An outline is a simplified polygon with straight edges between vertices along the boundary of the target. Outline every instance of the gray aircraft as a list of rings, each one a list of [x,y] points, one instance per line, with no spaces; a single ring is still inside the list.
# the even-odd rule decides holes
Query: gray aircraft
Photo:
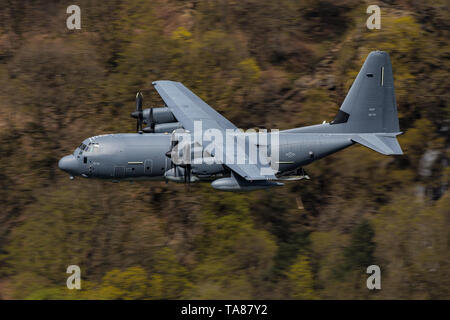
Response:
[[[308,178],[303,167],[317,160],[357,143],[385,155],[402,155],[402,150],[396,138],[400,133],[398,120],[391,62],[388,53],[381,51],[372,51],[367,58],[333,121],[315,125],[280,131],[276,133],[276,141],[274,132],[269,132],[265,143],[251,141],[246,135],[244,145],[235,142],[244,133],[179,82],[167,81],[154,81],[153,85],[165,103],[165,107],[142,109],[142,94],[136,94],[136,110],[130,115],[137,119],[137,133],[110,134],[91,137],[82,142],[73,153],[62,158],[59,162],[59,168],[74,177],[109,179],[114,181],[127,180],[162,180],[189,183],[199,181],[210,181],[213,188],[225,191],[246,191],[284,185],[282,181],[298,180]],[[264,148],[269,150],[255,161],[250,161],[252,145],[257,150]],[[174,133],[194,135],[182,148],[177,148],[181,143]],[[216,137],[219,132],[226,136],[230,131],[232,150],[223,140]],[[210,138],[208,152],[201,140],[211,132],[215,133],[215,139]],[[192,161],[200,158],[217,160],[218,150],[226,150],[220,161]],[[189,154],[191,161],[179,161],[176,154]],[[201,129],[200,135],[198,127],[199,122]]]

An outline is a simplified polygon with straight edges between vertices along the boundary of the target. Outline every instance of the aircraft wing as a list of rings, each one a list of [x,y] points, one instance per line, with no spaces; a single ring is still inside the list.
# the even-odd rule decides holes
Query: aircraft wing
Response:
[[[162,80],[152,83],[159,94],[169,109],[186,130],[194,133],[194,121],[202,121],[202,130],[213,129],[217,129],[224,132],[228,129],[238,129],[235,125],[221,115],[181,83],[172,81]],[[273,180],[277,179],[270,167],[263,168],[260,164],[238,164],[226,155],[225,165],[238,174],[247,180],[251,181],[256,180]],[[248,158],[246,150],[244,150],[245,157]]]

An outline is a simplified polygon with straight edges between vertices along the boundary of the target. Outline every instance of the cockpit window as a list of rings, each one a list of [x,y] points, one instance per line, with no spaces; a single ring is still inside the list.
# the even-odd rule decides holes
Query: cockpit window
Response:
[[[77,154],[82,154],[82,152],[88,147],[83,143],[82,143],[75,149],[73,155],[74,153],[74,156],[77,151],[79,148],[79,153]]]
[[[90,144],[86,147],[85,152],[99,152],[100,150],[100,145],[97,143],[88,143]]]

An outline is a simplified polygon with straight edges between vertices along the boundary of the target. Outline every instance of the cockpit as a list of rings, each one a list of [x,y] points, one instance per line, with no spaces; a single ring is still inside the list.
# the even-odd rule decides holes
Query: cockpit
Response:
[[[83,151],[87,148],[87,145],[83,143],[82,143],[75,149],[73,154],[76,155],[81,155]]]
[[[90,143],[86,146],[85,147],[84,152],[91,152],[98,153],[100,151],[100,147],[99,143]]]
[[[80,155],[84,152],[88,153],[93,152],[91,153],[96,153],[100,152],[100,145],[99,143],[91,142],[87,143],[82,142],[74,152],[74,156],[77,152],[78,149],[79,151],[78,155]]]

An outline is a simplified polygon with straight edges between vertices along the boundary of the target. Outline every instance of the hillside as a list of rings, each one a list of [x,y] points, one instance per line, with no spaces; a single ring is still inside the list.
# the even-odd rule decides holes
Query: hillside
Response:
[[[448,1],[379,1],[382,17],[380,31],[365,28],[368,2],[351,0],[279,0],[194,0],[190,1],[168,0],[80,0],[82,30],[69,31],[66,27],[66,1],[31,1],[9,0],[0,9],[0,298],[39,299],[248,299],[450,299],[450,223],[449,166],[450,18]],[[115,183],[82,179],[71,180],[57,168],[58,159],[71,152],[84,138],[105,133],[134,132],[136,123],[130,118],[136,91],[143,90],[146,107],[163,105],[150,82],[161,79],[179,80],[236,125],[243,128],[292,128],[332,120],[369,51],[386,50],[391,56],[402,136],[398,137],[405,155],[389,158],[357,145],[306,167],[311,180],[289,183],[284,188],[241,194],[216,192],[207,184],[182,185],[160,182]],[[366,266],[377,263],[382,268],[382,290],[369,291],[366,287]],[[82,272],[82,290],[74,292],[66,289],[67,265],[80,265]]]

